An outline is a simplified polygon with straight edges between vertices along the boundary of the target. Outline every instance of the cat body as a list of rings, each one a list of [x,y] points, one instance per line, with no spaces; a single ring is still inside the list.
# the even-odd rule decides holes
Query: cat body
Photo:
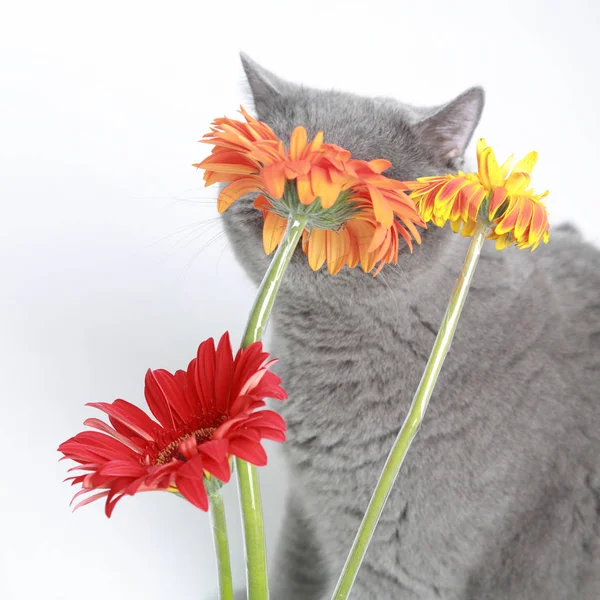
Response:
[[[399,600],[599,600],[600,592],[600,253],[569,226],[552,230],[550,244],[531,253],[512,248],[499,252],[486,243],[458,329],[422,426],[387,503],[350,597],[358,599]],[[397,267],[386,266],[378,277],[347,269],[335,276],[312,271],[298,248],[279,294],[271,326],[274,336],[270,352],[280,358],[279,370],[291,399],[280,407],[289,429],[285,449],[292,475],[283,535],[271,571],[273,600],[326,600],[331,594],[386,458],[410,405],[466,252],[468,240],[432,225],[412,254],[403,249]],[[341,145],[361,159],[387,158],[393,163],[388,176],[403,180],[457,169],[483,108],[483,92],[476,87],[438,109],[417,109],[386,99],[368,99],[342,93],[311,90],[284,82],[243,56],[243,62],[254,97],[257,115],[285,140],[296,125],[305,125],[310,136],[323,128],[326,141]],[[260,244],[262,217],[248,197],[233,204],[224,217],[235,252],[251,277],[258,283],[269,264]]]

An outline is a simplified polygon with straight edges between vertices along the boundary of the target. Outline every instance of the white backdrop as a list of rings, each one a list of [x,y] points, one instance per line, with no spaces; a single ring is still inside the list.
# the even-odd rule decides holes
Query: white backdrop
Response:
[[[105,518],[100,502],[71,515],[68,505],[73,490],[61,483],[67,465],[57,463],[57,444],[81,429],[81,422],[94,412],[83,403],[120,397],[142,403],[143,375],[147,367],[176,369],[188,363],[200,340],[228,329],[238,341],[254,291],[233,259],[217,217],[213,193],[202,188],[201,174],[190,167],[208,151],[196,143],[215,116],[231,115],[247,97],[237,53],[241,49],[280,75],[311,85],[395,97],[414,103],[441,104],[474,83],[486,86],[487,106],[479,130],[502,156],[537,149],[541,157],[533,183],[550,189],[549,207],[554,221],[574,220],[591,240],[600,241],[598,200],[594,187],[599,161],[598,151],[600,94],[597,79],[599,4],[593,0],[480,2],[327,1],[288,3],[281,0],[246,2],[59,1],[3,1],[0,13],[0,362],[1,384],[0,597],[7,600],[43,597],[49,600],[171,598],[210,600],[217,593],[207,516],[168,494],[146,494],[122,500],[110,521]],[[269,546],[273,555],[286,478],[278,453],[270,451],[272,464],[262,472]],[[231,485],[227,494],[232,542],[240,538],[235,492]],[[233,555],[236,582],[244,580],[239,545]]]

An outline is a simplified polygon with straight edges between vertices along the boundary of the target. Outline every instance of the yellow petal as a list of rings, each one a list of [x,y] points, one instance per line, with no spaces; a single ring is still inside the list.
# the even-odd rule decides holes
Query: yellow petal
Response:
[[[537,162],[538,156],[538,152],[532,151],[526,155],[523,159],[516,164],[513,170],[514,173],[520,172],[530,174],[535,166]]]
[[[478,171],[483,187],[490,191],[491,187],[490,178],[488,170],[488,160],[489,156],[492,151],[490,147],[486,147],[479,153],[478,151]]]
[[[490,148],[486,154],[487,166],[487,175],[488,175],[491,188],[490,189],[503,185],[504,179],[501,175],[500,168],[494,154],[493,150]]]
[[[484,138],[479,138],[477,143],[476,150],[477,156],[479,161],[479,157],[487,147],[487,144]]]
[[[507,180],[506,179],[511,170],[511,167],[514,162],[514,158],[515,158],[514,154],[511,154],[506,160],[500,168],[500,174],[503,180]]]
[[[514,171],[507,180],[504,187],[505,187],[509,195],[514,195],[519,193],[526,188],[530,181],[530,176],[524,172]]]

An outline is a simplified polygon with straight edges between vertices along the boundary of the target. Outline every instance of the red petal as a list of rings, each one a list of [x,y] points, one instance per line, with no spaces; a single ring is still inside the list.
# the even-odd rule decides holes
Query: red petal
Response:
[[[285,442],[286,438],[286,434],[282,431],[277,429],[261,428],[260,431],[261,438],[271,440],[277,442]]]
[[[142,448],[135,443],[131,438],[121,434],[106,423],[96,418],[89,418],[84,421],[84,426],[92,427],[106,433],[128,446],[133,450],[139,453],[143,452]]]
[[[186,462],[179,470],[176,475],[176,485],[179,491],[186,499],[199,508],[204,511],[208,511],[209,506],[204,481],[204,474],[202,456],[198,455],[197,457]]]
[[[248,416],[245,422],[245,427],[254,427],[256,426],[277,428],[283,430],[287,429],[284,419],[277,412],[270,410],[263,410]]]
[[[216,399],[216,407],[219,414],[227,414],[230,402],[230,392],[232,384],[234,369],[232,350],[228,331],[221,338],[216,353],[215,393]]]
[[[119,441],[105,434],[93,431],[85,431],[79,433],[59,446],[58,450],[70,458],[83,462],[89,462],[88,456],[93,460],[99,458],[104,462],[106,460],[122,458],[128,458],[135,454],[130,448]]]
[[[227,440],[221,439],[216,440],[212,440],[203,444],[199,447],[199,451],[203,458],[203,469],[209,472],[223,482],[228,482],[231,474],[227,454],[229,444]]]
[[[181,419],[177,418],[170,401],[170,395],[173,399],[180,390],[176,390],[172,381],[173,377],[169,372],[162,370],[153,371],[149,369],[146,374],[144,391],[146,400],[152,413],[165,428],[176,428],[177,424],[181,424]]]
[[[197,358],[192,362],[188,368],[188,374],[194,383],[194,386],[199,397],[199,404],[203,407],[205,411],[212,411],[215,407],[215,393],[214,389],[216,354],[213,338],[209,339],[201,343],[198,349]]]
[[[251,393],[260,397],[274,399],[282,401],[287,399],[288,395],[280,385],[282,381],[277,375],[269,371],[267,371],[261,380],[259,385]]]
[[[119,477],[133,477],[138,478],[147,474],[147,468],[143,467],[138,461],[116,460],[112,460],[107,463],[99,470],[99,474],[104,476]]]
[[[243,437],[236,437],[229,442],[229,453],[257,466],[263,466],[267,464],[267,456],[265,451],[260,442],[253,441]]]
[[[147,441],[154,441],[153,433],[158,429],[161,429],[158,423],[154,422],[149,416],[136,406],[122,399],[118,399],[111,403],[88,403],[87,406],[95,407],[109,415],[110,420],[116,430],[126,435],[130,432],[119,427],[115,421],[120,422],[131,431],[136,433]]]
[[[101,498],[107,497],[110,491],[105,491],[98,493],[88,497],[82,501],[77,504],[73,509],[74,511]],[[73,500],[83,493],[90,490],[81,490],[74,496]]]

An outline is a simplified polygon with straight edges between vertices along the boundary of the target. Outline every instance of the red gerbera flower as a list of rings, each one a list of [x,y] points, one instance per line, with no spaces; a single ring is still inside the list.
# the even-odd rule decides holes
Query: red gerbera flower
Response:
[[[77,504],[76,508],[101,498],[106,498],[105,512],[109,518],[115,505],[123,496],[151,490],[165,490],[176,491],[202,510],[208,510],[208,500],[203,478],[213,476],[225,482],[230,479],[229,456],[237,456],[257,466],[266,465],[267,457],[261,443],[262,439],[285,441],[285,423],[280,415],[270,410],[255,410],[265,406],[264,398],[286,399],[287,395],[280,385],[281,379],[269,370],[275,362],[263,351],[261,342],[254,343],[233,357],[229,334],[224,333],[216,350],[212,337],[200,345],[196,356],[185,371],[179,369],[174,375],[165,370],[148,370],[145,380],[145,398],[155,421],[138,407],[124,400],[118,399],[111,403],[100,402],[88,404],[106,413],[112,426],[97,418],[88,419],[83,423],[100,431],[83,431],[60,445],[59,451],[79,464],[70,470],[83,472],[69,478],[73,485],[82,484],[82,488],[73,498],[89,492],[95,492]]]

